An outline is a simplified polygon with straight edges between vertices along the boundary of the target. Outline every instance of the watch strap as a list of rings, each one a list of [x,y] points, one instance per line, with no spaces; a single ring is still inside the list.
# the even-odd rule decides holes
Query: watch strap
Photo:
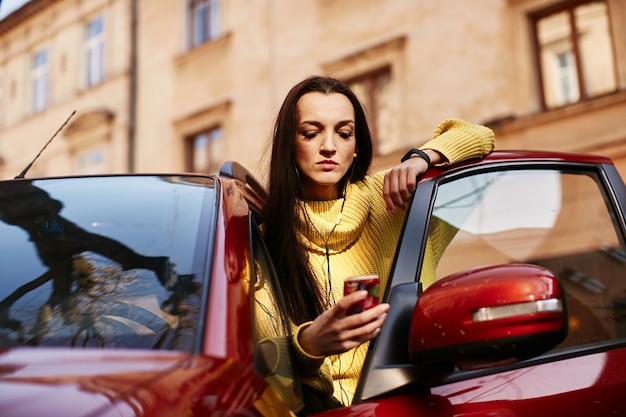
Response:
[[[431,160],[427,153],[420,149],[416,148],[412,148],[402,157],[401,162],[404,162],[409,159],[415,155],[416,155],[423,159],[427,162],[429,168],[431,164]]]

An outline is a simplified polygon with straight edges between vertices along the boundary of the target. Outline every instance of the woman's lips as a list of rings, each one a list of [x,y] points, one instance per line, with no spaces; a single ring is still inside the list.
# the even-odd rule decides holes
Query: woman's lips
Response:
[[[317,163],[318,166],[324,170],[332,170],[338,166],[338,165],[335,161],[329,160],[325,160]]]

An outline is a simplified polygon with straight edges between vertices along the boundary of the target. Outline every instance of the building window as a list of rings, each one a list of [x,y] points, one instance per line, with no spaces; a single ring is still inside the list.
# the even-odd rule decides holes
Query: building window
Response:
[[[104,42],[103,19],[101,15],[89,21],[86,27],[85,52],[86,68],[86,86],[93,86],[102,82],[104,77]]]
[[[562,53],[557,54],[558,65],[557,68],[557,74],[559,82],[557,89],[561,92],[562,101],[565,103],[570,103],[578,101],[579,97],[580,97],[578,87],[578,76],[574,56],[570,50]]]
[[[33,56],[32,75],[32,83],[33,103],[32,107],[34,112],[40,111],[46,108],[48,101],[48,54],[47,49],[42,49]]]
[[[194,47],[218,37],[221,33],[221,0],[189,0],[188,5],[188,12],[189,32],[188,36],[190,47]]]
[[[106,172],[104,149],[101,147],[94,148],[83,151],[77,154],[75,158],[75,172],[77,175],[102,174]]]
[[[209,173],[216,172],[221,164],[221,149],[222,131],[221,127],[215,127],[206,131],[193,135],[187,139],[186,150],[187,157],[186,168],[187,171]]]
[[[605,0],[578,0],[550,8],[531,16],[534,26],[535,41],[537,46],[537,61],[539,65],[543,108],[553,108],[590,99],[617,90],[612,40],[609,23],[608,8]]]
[[[392,81],[391,74],[389,66],[384,68],[358,77],[348,81],[348,84],[358,97],[365,109],[370,127],[372,137],[373,151],[373,156],[383,155],[394,149],[387,149],[386,142],[393,143],[392,138],[393,130]]]

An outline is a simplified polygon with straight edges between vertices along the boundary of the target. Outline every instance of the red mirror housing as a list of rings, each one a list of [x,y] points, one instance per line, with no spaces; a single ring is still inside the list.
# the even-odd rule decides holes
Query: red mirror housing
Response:
[[[556,277],[548,270],[534,265],[520,264],[506,264],[483,267],[458,273],[437,281],[420,296],[413,313],[410,331],[409,348],[413,362],[422,364],[448,362],[455,362],[460,369],[481,368],[504,362],[513,361],[533,356],[550,349],[563,340],[567,333],[567,318],[563,291]]]

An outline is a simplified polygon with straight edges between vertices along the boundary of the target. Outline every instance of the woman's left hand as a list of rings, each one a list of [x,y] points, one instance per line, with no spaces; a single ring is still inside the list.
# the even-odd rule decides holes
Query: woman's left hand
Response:
[[[383,194],[388,212],[395,214],[397,207],[404,208],[410,197],[417,187],[417,178],[421,175],[430,167],[425,159],[415,155],[387,172],[384,179]],[[430,158],[432,164],[439,163],[442,159],[441,155],[435,151],[428,149],[425,151]]]

